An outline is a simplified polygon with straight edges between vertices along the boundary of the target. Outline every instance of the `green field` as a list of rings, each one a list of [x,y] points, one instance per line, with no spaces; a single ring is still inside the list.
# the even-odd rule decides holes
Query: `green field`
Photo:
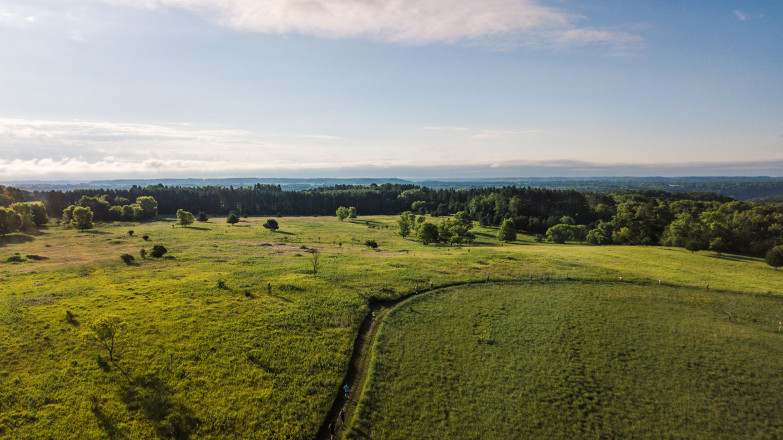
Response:
[[[266,218],[248,218],[232,228],[222,218],[185,228],[173,228],[171,218],[147,223],[104,223],[85,233],[54,225],[33,235],[16,234],[0,239],[0,438],[219,438],[312,439],[317,433],[344,377],[368,298],[394,299],[412,292],[416,286],[472,282],[489,276],[492,282],[535,279],[531,287],[489,284],[482,295],[531,298],[523,319],[511,322],[502,316],[487,315],[485,331],[499,342],[478,348],[501,350],[530,340],[513,341],[512,333],[492,333],[496,326],[525,326],[528,319],[540,319],[538,331],[563,339],[560,356],[569,356],[575,332],[595,388],[585,389],[603,402],[613,401],[602,393],[622,390],[622,381],[605,390],[601,379],[599,339],[624,332],[638,323],[624,321],[602,330],[559,327],[570,320],[591,324],[608,313],[611,293],[628,295],[626,302],[640,305],[639,316],[660,324],[673,314],[686,326],[685,311],[705,315],[691,324],[695,332],[715,327],[711,334],[696,334],[681,347],[672,346],[670,356],[680,350],[723,365],[701,381],[718,384],[712,393],[691,396],[694,407],[718,394],[723,423],[746,425],[760,435],[778,429],[773,396],[758,396],[753,402],[726,385],[721,368],[735,369],[736,356],[745,356],[748,375],[741,383],[774,390],[779,383],[771,372],[777,364],[777,296],[783,296],[783,272],[776,272],[757,259],[658,247],[595,246],[537,244],[527,236],[512,245],[499,245],[492,229],[479,228],[473,246],[427,246],[395,235],[394,217],[370,217],[343,223],[333,218],[279,218],[281,231],[274,233],[260,227]],[[108,362],[108,354],[90,338],[90,325],[107,314],[120,317],[128,327],[118,336],[117,360]],[[673,339],[659,327],[641,327],[640,339],[623,339],[641,356]],[[495,402],[478,399],[471,407],[490,420],[505,417]],[[454,341],[441,340],[432,334],[431,361],[443,361]],[[170,251],[163,259],[141,258],[138,250],[155,244],[162,244]],[[623,425],[624,409],[612,406],[600,426]],[[373,403],[356,423],[361,430],[381,416]],[[576,393],[582,392],[580,376],[554,369]],[[680,426],[709,428],[714,416],[680,420]],[[728,298],[737,298],[735,322],[729,323],[721,310]],[[647,376],[650,381],[669,378],[663,362]],[[11,263],[5,260],[16,253],[48,258]],[[410,315],[401,309],[387,317],[413,326]],[[422,392],[417,398],[437,411],[436,396]],[[393,337],[384,326],[380,347],[394,347]],[[127,266],[118,257],[125,252],[136,256],[135,265]],[[731,409],[740,404],[749,414],[738,420]],[[629,368],[644,368],[646,360],[631,357]],[[381,247],[373,251],[361,243],[374,238]],[[318,271],[313,274],[312,249],[318,249]],[[752,424],[763,418],[769,420],[766,432]],[[441,413],[431,420],[433,429],[446,420]],[[394,384],[371,380],[371,390]],[[509,301],[508,314],[524,305]],[[395,353],[381,349],[377,362]],[[687,435],[689,431],[664,431],[674,437]],[[555,339],[539,341],[555,351]],[[517,334],[532,336],[533,329],[522,328]],[[666,404],[688,407],[688,399]],[[457,306],[453,313],[482,306]],[[497,360],[512,368],[517,359]],[[713,414],[714,405],[699,409]],[[372,378],[386,377],[375,369]]]
[[[778,331],[778,322],[783,312],[783,299],[724,293],[717,294],[699,289],[661,286],[631,286],[619,283],[537,282],[485,286],[477,285],[445,289],[411,299],[385,317],[376,342],[368,381],[348,438],[393,439],[624,438],[781,438],[783,434],[783,395],[774,391],[783,388],[783,333]],[[724,312],[736,301],[732,322]]]

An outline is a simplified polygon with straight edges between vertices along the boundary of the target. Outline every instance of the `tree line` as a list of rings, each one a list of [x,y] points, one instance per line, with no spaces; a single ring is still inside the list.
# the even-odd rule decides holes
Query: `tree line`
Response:
[[[90,190],[29,192],[3,187],[0,191],[0,204],[9,205],[26,199],[43,202],[51,217],[68,216],[69,207],[89,207],[93,212],[95,220],[145,220],[159,214],[173,215],[179,210],[225,216],[232,212],[242,216],[259,215],[337,215],[344,218],[360,215],[393,215],[408,211],[415,215],[445,216],[463,212],[471,219],[484,226],[512,225],[515,230],[556,242],[575,241],[593,244],[633,244],[681,246],[693,250],[703,249],[760,256],[772,247],[783,244],[783,205],[741,202],[714,193],[674,193],[657,190],[596,193],[526,187],[512,187],[464,189],[434,189],[408,184],[386,184],[365,186],[339,185],[301,191],[283,191],[279,185],[257,185],[238,188],[210,186],[200,187],[182,187],[157,185],[119,190]],[[451,233],[456,241],[470,242],[470,234]],[[442,230],[438,237],[448,242],[447,231]],[[430,240],[435,232],[427,226]]]

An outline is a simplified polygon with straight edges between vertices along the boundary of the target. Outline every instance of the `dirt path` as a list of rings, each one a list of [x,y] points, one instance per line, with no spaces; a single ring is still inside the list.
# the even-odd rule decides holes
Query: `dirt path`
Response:
[[[370,311],[363,321],[355,340],[352,355],[346,375],[339,390],[335,390],[335,399],[314,440],[329,440],[328,424],[334,420],[336,431],[335,439],[341,439],[346,428],[339,419],[339,413],[341,409],[345,409],[346,415],[346,425],[349,424],[364,387],[367,377],[367,372],[371,358],[372,349],[380,322],[385,315],[399,304],[410,298],[421,294],[451,287],[486,283],[485,279],[472,281],[441,285],[433,288],[426,288],[411,292],[393,300],[370,300],[369,306]],[[345,384],[349,385],[351,391],[349,397],[345,398],[342,388]],[[373,311],[376,315],[373,320]]]

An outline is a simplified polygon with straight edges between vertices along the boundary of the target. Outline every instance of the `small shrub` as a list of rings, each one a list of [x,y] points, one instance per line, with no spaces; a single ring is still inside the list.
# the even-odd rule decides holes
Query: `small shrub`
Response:
[[[159,258],[163,257],[163,255],[167,253],[167,249],[164,246],[160,245],[154,245],[152,251],[151,249],[150,255],[155,258]]]
[[[132,265],[135,259],[132,255],[125,253],[127,254],[122,254],[120,257],[126,265]]]
[[[374,249],[378,248],[378,245],[376,241],[374,240],[367,240],[363,243],[370,248]]]
[[[201,222],[205,222],[208,221],[208,217],[205,212],[201,211],[198,214],[197,221]]]
[[[128,235],[132,237],[134,233],[134,230],[129,230],[127,231]]]
[[[7,258],[6,261],[10,263],[20,263],[24,261],[24,258],[20,255],[18,253]]]
[[[26,255],[26,258],[37,261],[46,260],[48,259],[48,257],[32,254],[28,254],[30,255]]]
[[[142,236],[143,240],[148,241],[150,237],[150,236],[146,234]]]
[[[142,259],[145,259],[147,254],[147,252],[146,250],[142,248],[140,251],[140,255]]]
[[[70,310],[66,310],[65,317],[65,321],[70,324],[75,325],[78,323],[76,319],[76,315],[71,312]]]
[[[218,280],[217,285],[218,288],[221,289],[227,290],[228,289],[227,285],[226,285],[224,280]]]
[[[536,234],[534,238],[536,242],[541,243],[545,240],[545,236],[541,234]]]

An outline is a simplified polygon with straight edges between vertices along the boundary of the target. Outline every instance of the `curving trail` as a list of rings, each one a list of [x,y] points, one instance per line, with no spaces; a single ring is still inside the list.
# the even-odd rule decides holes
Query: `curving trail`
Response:
[[[380,322],[384,315],[393,309],[399,304],[415,296],[441,289],[474,284],[486,284],[486,279],[446,284],[440,285],[431,289],[427,288],[421,289],[417,292],[411,292],[393,300],[379,300],[371,299],[368,305],[370,310],[360,326],[358,333],[354,342],[354,346],[348,369],[339,390],[335,390],[335,399],[314,440],[330,440],[328,426],[330,422],[335,421],[336,433],[335,438],[342,438],[345,428],[339,420],[339,411],[344,408],[346,413],[346,424],[349,423],[366,381],[366,375],[370,360],[372,349]],[[349,384],[351,392],[347,400],[342,391],[342,385]],[[503,280],[492,283],[509,282],[518,282],[520,281]],[[372,315],[373,312],[377,313],[374,320]]]

